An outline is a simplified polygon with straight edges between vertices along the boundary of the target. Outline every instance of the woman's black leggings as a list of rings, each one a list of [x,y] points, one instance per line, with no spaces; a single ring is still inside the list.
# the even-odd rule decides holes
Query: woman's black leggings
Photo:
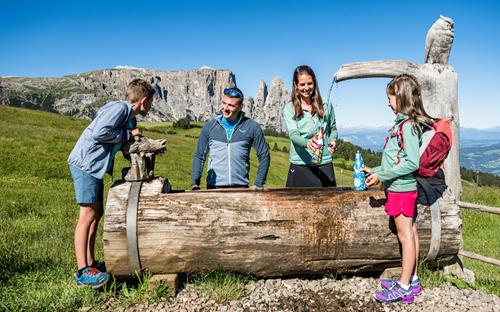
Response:
[[[291,164],[288,172],[288,176],[286,184],[286,187],[329,187],[336,186],[336,182],[334,172],[333,163],[329,163],[323,165],[317,166],[301,165]]]

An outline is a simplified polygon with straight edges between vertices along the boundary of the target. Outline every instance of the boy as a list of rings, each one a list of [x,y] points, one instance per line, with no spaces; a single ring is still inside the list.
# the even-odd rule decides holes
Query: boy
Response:
[[[127,87],[127,101],[115,101],[108,103],[99,109],[95,118],[83,132],[68,158],[69,166],[73,179],[76,196],[76,200],[80,207],[79,217],[74,236],[75,252],[78,268],[78,272],[73,275],[79,288],[90,286],[95,289],[99,288],[108,282],[110,276],[106,271],[104,263],[95,261],[94,254],[95,237],[100,219],[103,213],[103,177],[106,172],[112,173],[114,157],[116,153],[120,148],[122,143],[126,142],[134,136],[141,136],[141,131],[136,126],[135,116],[139,114],[146,116],[151,107],[155,91],[150,84],[141,79],[134,79]]]

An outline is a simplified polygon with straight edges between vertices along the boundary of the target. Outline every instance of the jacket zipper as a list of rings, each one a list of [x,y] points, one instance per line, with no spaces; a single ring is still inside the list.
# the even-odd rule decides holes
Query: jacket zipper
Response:
[[[229,186],[233,185],[232,184],[231,177],[231,158],[230,145],[233,134],[235,133],[242,119],[241,115],[231,134],[231,136],[228,136],[227,133],[226,129],[222,126],[221,122],[218,120],[219,125],[223,128],[226,134],[227,143],[228,159],[228,178]]]

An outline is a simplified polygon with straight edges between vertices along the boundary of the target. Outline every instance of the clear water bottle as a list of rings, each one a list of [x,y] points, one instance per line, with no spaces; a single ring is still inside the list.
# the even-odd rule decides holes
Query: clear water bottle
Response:
[[[366,189],[365,180],[365,173],[360,170],[364,167],[364,163],[363,158],[359,151],[357,151],[355,156],[353,169],[354,179],[354,190],[358,191],[360,190],[364,190]]]
[[[322,158],[323,148],[324,142],[323,144],[324,134],[324,130],[321,126],[318,131],[315,135],[316,145],[316,149],[314,153],[313,154],[311,161],[312,165],[317,165],[321,164]]]

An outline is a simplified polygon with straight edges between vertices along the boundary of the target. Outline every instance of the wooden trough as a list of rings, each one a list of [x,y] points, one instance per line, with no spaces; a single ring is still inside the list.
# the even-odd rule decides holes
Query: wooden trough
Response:
[[[170,274],[218,269],[225,269],[268,277],[296,274],[320,274],[332,272],[380,271],[388,267],[400,266],[400,252],[397,238],[384,210],[385,197],[383,191],[375,190],[356,192],[349,188],[271,189],[260,191],[245,189],[235,189],[162,193],[164,183],[162,177],[149,182],[125,182],[114,186],[109,190],[104,227],[104,254],[108,270],[116,276],[128,276],[140,269],[146,269],[154,274]],[[440,213],[440,230],[432,229],[432,225],[429,207],[420,207],[416,225],[420,236],[421,256],[426,257],[431,247],[431,236],[440,233],[435,256],[441,258],[457,255],[461,241],[459,210]]]

